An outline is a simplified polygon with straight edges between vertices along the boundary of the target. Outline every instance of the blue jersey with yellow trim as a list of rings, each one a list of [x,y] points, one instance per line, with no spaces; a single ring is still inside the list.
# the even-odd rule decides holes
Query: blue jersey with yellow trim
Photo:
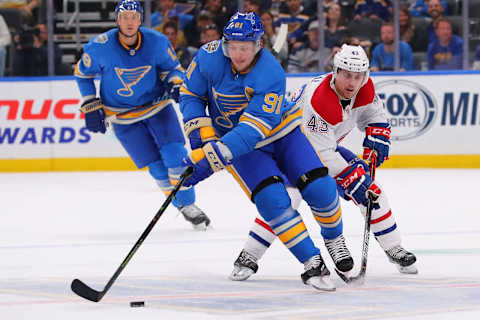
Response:
[[[201,48],[186,72],[186,79],[181,89],[180,106],[185,122],[194,118],[207,115],[206,107],[217,134],[230,150],[235,158],[273,140],[273,136],[281,136],[287,129],[292,131],[292,122],[296,125],[301,117],[301,112],[293,112],[295,107],[285,101],[286,78],[282,68],[275,58],[267,50],[263,49],[258,53],[251,67],[246,72],[236,72],[232,67],[230,59],[224,55],[222,41],[218,40],[208,43]]]
[[[105,105],[120,109],[129,108],[145,104],[164,94],[168,82],[181,83],[183,79],[183,71],[167,38],[156,31],[141,27],[139,31],[139,40],[136,47],[130,48],[119,40],[117,28],[97,36],[84,46],[84,52],[76,67],[75,74],[80,91],[84,98],[97,96],[94,81],[95,75],[100,75],[100,98]]]

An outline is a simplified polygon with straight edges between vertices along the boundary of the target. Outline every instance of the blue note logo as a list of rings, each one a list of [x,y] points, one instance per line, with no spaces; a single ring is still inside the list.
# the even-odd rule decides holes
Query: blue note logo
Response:
[[[153,67],[149,66],[140,66],[142,67],[132,68],[133,69],[121,68],[115,67],[115,71],[119,79],[124,87],[117,90],[117,94],[124,97],[128,97],[134,94],[132,87],[138,83],[149,71]]]
[[[433,124],[438,112],[437,103],[432,93],[423,86],[413,81],[395,79],[397,80],[390,80],[380,81],[375,84],[376,91],[379,97],[383,100],[387,114],[388,120],[392,127],[392,131],[391,140],[398,141],[412,139],[422,135],[430,129]]]

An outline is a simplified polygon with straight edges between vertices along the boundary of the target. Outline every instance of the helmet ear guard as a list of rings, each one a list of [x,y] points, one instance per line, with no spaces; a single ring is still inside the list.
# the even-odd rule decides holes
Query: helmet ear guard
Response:
[[[339,52],[336,53],[334,57],[333,70],[333,78],[335,78],[337,74],[339,69],[341,69],[352,72],[365,72],[365,78],[362,84],[362,86],[368,81],[369,75],[369,60],[364,50],[361,46],[355,46],[351,45],[343,44]]]

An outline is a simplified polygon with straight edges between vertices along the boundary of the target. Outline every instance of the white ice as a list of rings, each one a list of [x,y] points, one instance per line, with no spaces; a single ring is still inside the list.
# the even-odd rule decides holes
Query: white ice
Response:
[[[105,172],[0,174],[0,320],[34,319],[105,320],[141,319],[451,319],[480,319],[480,170],[383,170],[377,170],[377,176],[388,195],[406,246],[418,256],[419,275],[400,275],[372,237],[365,285],[350,288],[332,273],[338,291],[331,293],[320,292],[306,286],[299,280],[304,267],[277,240],[260,262],[259,272],[246,282],[233,282],[227,279],[233,263],[241,249],[256,211],[241,189],[227,173],[219,173],[197,186],[197,203],[212,219],[213,228],[205,232],[195,231],[172,206],[168,208],[111,289],[99,303],[87,301],[75,295],[70,289],[71,280],[78,278],[98,290],[102,290],[164,201],[163,195],[146,171]],[[344,234],[355,259],[357,272],[360,262],[363,222],[358,209],[349,203],[343,202]],[[300,210],[315,242],[322,251],[331,270],[332,265],[319,234],[319,230],[306,205],[302,204]],[[129,301],[145,301],[145,308],[130,308]]]

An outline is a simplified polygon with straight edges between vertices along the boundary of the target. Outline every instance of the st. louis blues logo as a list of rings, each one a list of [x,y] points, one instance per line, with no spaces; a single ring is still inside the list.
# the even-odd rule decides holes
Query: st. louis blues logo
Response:
[[[131,69],[121,68],[115,67],[115,71],[119,79],[123,83],[124,87],[117,90],[117,94],[121,96],[126,97],[132,96],[134,92],[131,87],[135,85],[148,73],[152,66],[142,66],[135,68]]]
[[[217,92],[212,86],[212,92],[216,106],[217,106],[218,110],[222,115],[215,118],[215,122],[219,125],[226,128],[232,128],[247,105],[249,101],[245,94],[232,95],[228,95]]]

